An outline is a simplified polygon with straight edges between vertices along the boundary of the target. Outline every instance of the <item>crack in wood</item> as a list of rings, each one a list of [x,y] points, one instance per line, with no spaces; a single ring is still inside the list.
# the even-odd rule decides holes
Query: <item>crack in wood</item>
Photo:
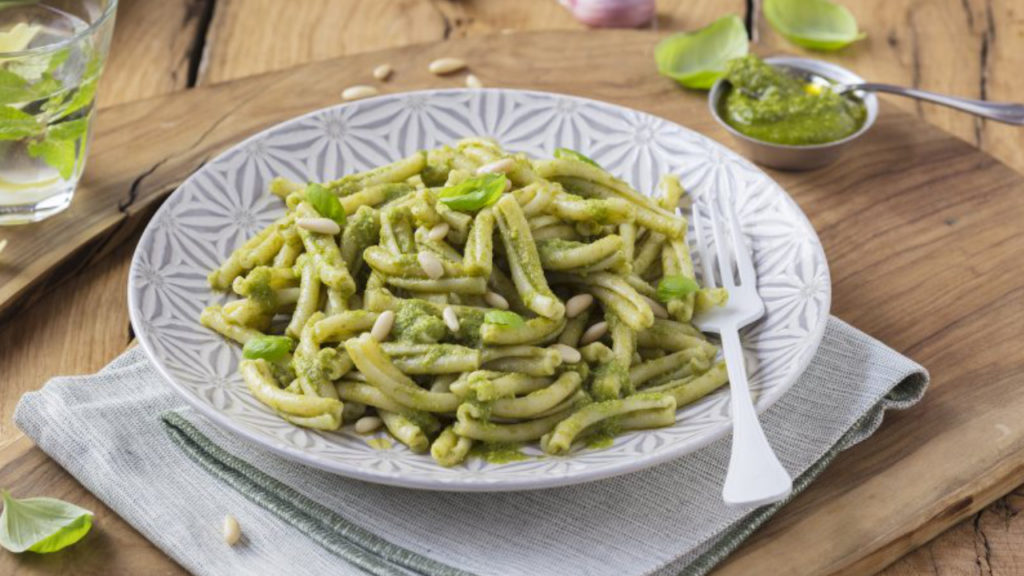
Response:
[[[985,5],[985,15],[986,21],[985,28],[982,34],[980,50],[979,91],[979,96],[983,101],[988,99],[989,64],[990,50],[995,41],[995,24],[990,0],[986,0]],[[983,148],[984,129],[986,125],[984,118],[974,117],[974,129],[975,143],[977,147]],[[973,26],[973,14],[967,20]]]
[[[216,0],[190,0],[186,10],[184,25],[194,19],[197,20],[196,31],[188,53],[188,73],[186,85],[189,88],[196,86],[204,63],[210,26],[213,19]]]
[[[454,27],[451,21],[443,9],[438,4],[438,0],[430,0],[431,7],[435,10],[442,21],[443,27],[442,40],[449,40],[452,34]]]
[[[975,514],[973,520],[973,527],[975,539],[975,548],[976,556],[975,563],[978,568],[980,576],[992,576],[993,573],[991,564],[992,554],[991,546],[985,533],[981,526],[981,519],[986,510],[982,510]],[[980,552],[978,549],[979,543],[981,547]]]

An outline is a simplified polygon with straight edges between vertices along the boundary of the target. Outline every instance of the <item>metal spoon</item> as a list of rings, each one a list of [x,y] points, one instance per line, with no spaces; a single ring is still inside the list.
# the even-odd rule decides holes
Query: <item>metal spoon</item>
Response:
[[[1013,103],[1004,103],[955,97],[916,89],[881,83],[853,83],[849,84],[833,83],[821,76],[800,71],[809,82],[826,87],[840,95],[850,94],[856,97],[866,92],[881,92],[918,99],[945,106],[1000,122],[1017,125],[1024,125],[1024,105]]]

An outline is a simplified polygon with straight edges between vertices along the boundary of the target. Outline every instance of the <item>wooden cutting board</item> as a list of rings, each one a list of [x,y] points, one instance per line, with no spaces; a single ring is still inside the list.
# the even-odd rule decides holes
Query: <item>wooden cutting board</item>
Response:
[[[842,455],[817,482],[785,508],[718,570],[722,574],[786,574],[867,573],[881,568],[1024,481],[1024,265],[1024,177],[963,142],[885,104],[877,124],[837,165],[811,173],[773,173],[811,218],[829,256],[834,288],[833,312],[930,368],[934,384],[922,403],[907,412],[890,414],[878,434]],[[588,96],[658,114],[729,144],[728,136],[708,117],[704,93],[688,93],[655,74],[651,52],[658,35],[646,32],[547,32],[460,40],[353,56],[102,110],[85,180],[70,211],[40,225],[2,232],[11,241],[0,268],[0,311],[91,264],[145,223],[167,193],[210,157],[255,131],[310,110],[338,103],[340,90],[351,84],[372,82],[371,69],[389,61],[397,71],[382,92],[461,86],[462,75],[438,79],[425,71],[428,61],[441,56],[463,56],[487,86],[529,88]],[[98,511],[97,527],[84,543],[48,557],[0,555],[0,573],[178,573],[182,570],[95,499],[24,437],[0,451],[0,484],[18,494],[45,494],[70,499]]]

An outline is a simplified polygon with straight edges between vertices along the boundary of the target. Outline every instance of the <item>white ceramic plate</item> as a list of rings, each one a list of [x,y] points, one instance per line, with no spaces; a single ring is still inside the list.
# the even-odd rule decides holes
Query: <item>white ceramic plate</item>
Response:
[[[417,488],[461,491],[516,490],[565,485],[635,471],[691,452],[728,432],[730,425],[728,393],[724,389],[680,411],[674,427],[623,434],[607,449],[578,449],[563,457],[543,456],[537,447],[527,447],[528,460],[496,465],[476,459],[447,470],[435,464],[429,456],[414,454],[400,446],[380,451],[346,428],[337,433],[323,433],[292,426],[253,398],[236,372],[241,350],[197,323],[200,312],[208,304],[229,299],[208,289],[205,275],[243,241],[284,212],[283,202],[265,192],[274,175],[301,181],[323,181],[390,162],[413,152],[477,134],[496,138],[506,149],[548,158],[557,146],[579,150],[644,193],[652,192],[661,173],[677,173],[696,202],[704,202],[710,193],[734,193],[742,226],[752,248],[767,314],[743,336],[758,410],[769,408],[795,381],[815,354],[828,317],[831,291],[827,261],[814,230],[792,199],[770,178],[743,158],[704,136],[663,119],[607,103],[549,93],[492,89],[428,91],[389,95],[328,108],[285,122],[246,140],[206,164],[173,193],[150,222],[134,254],[129,281],[130,314],[137,337],[159,371],[192,407],[224,428],[298,462],[367,481]]]

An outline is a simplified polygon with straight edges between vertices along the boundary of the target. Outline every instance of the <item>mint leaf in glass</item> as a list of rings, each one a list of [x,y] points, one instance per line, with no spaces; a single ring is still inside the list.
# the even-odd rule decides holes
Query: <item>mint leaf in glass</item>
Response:
[[[88,533],[92,525],[93,512],[58,499],[44,497],[40,498],[14,499],[7,491],[3,491],[2,496],[4,508],[0,518],[0,545],[14,553],[29,551],[40,553],[48,553],[60,550],[78,541]]]
[[[35,117],[11,106],[0,106],[0,140],[19,140],[38,135],[45,129],[36,119]]]
[[[49,138],[41,140],[30,142],[27,147],[28,154],[34,158],[41,158],[44,162],[58,171],[62,179],[69,180],[73,174],[76,162],[76,143],[72,140],[60,140]]]

